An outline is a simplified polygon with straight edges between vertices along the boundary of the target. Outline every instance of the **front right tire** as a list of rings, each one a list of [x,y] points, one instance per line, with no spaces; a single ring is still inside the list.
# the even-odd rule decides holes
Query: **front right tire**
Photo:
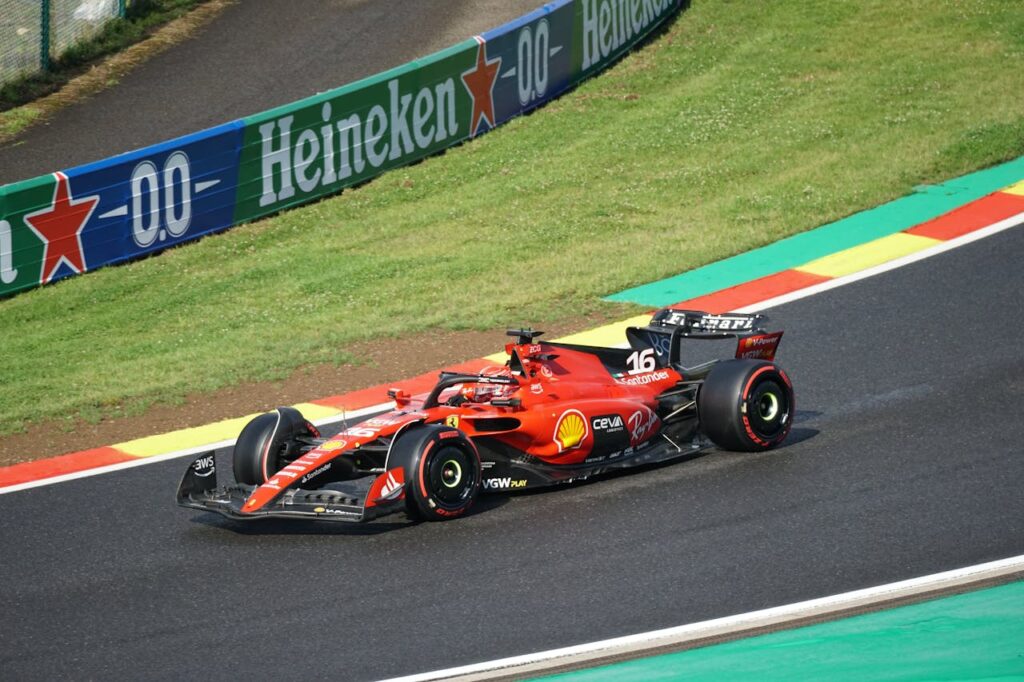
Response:
[[[236,482],[251,485],[262,485],[281,469],[300,455],[304,444],[297,439],[301,437],[316,438],[319,434],[313,425],[307,421],[299,411],[290,407],[280,407],[271,412],[257,416],[244,427],[236,443],[232,457],[233,470]]]

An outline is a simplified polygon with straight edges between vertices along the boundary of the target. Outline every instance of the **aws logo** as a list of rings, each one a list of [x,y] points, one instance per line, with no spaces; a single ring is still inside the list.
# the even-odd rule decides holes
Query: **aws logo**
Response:
[[[568,410],[560,416],[555,428],[554,441],[559,447],[559,452],[578,448],[588,435],[589,429],[586,418],[577,410]]]

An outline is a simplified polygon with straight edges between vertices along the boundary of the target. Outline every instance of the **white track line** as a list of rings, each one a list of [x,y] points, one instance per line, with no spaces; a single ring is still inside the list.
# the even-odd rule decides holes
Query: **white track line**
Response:
[[[391,679],[383,682],[423,682],[453,678],[471,680],[487,679],[495,677],[537,675],[553,668],[625,655],[629,656],[664,647],[675,647],[698,641],[779,626],[814,617],[822,617],[887,603],[908,597],[947,590],[1010,575],[1024,571],[1024,555],[908,580],[772,608],[675,627],[563,648]]]
[[[926,249],[895,259],[867,269],[737,309],[735,312],[754,312],[804,298],[877,275],[939,254],[1017,226],[1024,222],[1024,212],[991,225]],[[13,492],[154,463],[233,445],[236,440],[232,439],[135,460],[0,488],[0,495]],[[392,403],[383,403],[317,421],[318,425],[334,423],[350,418],[355,418],[391,409]]]
[[[140,458],[77,472],[50,477],[4,487],[0,487],[0,495],[27,489],[113,472],[168,460],[232,446],[237,439],[229,439],[175,451],[169,453]],[[392,409],[395,403],[388,402],[347,412],[315,421],[315,425],[320,426],[339,422],[350,419],[363,417]]]
[[[737,309],[733,312],[754,312],[794,301],[890,271],[953,249],[1020,225],[1024,222],[1024,212],[980,229],[916,252],[880,264],[864,270],[830,280]]]

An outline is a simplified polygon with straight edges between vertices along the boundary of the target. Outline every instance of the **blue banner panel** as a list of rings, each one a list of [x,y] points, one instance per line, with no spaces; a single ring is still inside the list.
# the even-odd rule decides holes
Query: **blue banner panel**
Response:
[[[488,62],[498,64],[498,71],[493,93],[496,124],[501,124],[556,97],[578,80],[573,72],[574,12],[574,0],[560,0],[483,34]]]
[[[244,126],[240,120],[194,134],[56,174],[66,176],[70,202],[91,205],[80,238],[85,269],[91,270],[100,266],[139,257],[232,226],[240,150]],[[72,268],[61,268],[46,282],[74,273]]]

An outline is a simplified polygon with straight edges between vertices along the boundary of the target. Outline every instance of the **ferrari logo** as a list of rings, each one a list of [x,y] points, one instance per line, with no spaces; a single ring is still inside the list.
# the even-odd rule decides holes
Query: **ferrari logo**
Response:
[[[459,424],[459,415],[451,415],[446,418],[445,423],[446,425],[454,428],[458,428]]]

